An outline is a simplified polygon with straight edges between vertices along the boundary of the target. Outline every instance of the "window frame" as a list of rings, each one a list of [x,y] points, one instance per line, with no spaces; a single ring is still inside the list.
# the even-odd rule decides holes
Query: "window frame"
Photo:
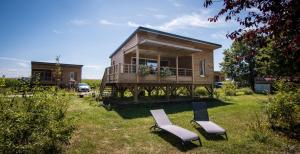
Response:
[[[206,63],[205,59],[201,59],[203,60],[200,60],[199,71],[200,77],[205,77],[206,71],[206,65],[205,67]]]

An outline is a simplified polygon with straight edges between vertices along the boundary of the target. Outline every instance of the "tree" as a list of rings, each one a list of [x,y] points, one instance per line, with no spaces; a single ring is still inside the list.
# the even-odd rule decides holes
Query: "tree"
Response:
[[[251,48],[249,45],[242,41],[235,41],[232,45],[230,49],[226,49],[224,52],[224,58],[222,63],[221,64],[222,70],[227,76],[232,78],[234,80],[239,82],[243,84],[250,84],[250,85],[253,90],[254,86],[254,79],[256,75],[255,68],[256,62],[255,57],[253,52],[251,52]],[[243,81],[247,81],[246,83]]]
[[[300,0],[236,0],[224,0],[223,7],[215,16],[208,20],[215,23],[221,16],[225,15],[225,21],[232,20],[232,19],[239,23],[242,27],[226,35],[233,40],[242,40],[251,44],[254,39],[256,46],[253,49],[257,56],[259,51],[266,51],[264,54],[270,58],[279,58],[276,63],[281,71],[281,75],[298,75],[294,72],[300,72],[300,32]],[[221,1],[206,0],[204,3],[204,7],[210,7],[213,3]],[[260,49],[268,47],[268,51]],[[284,68],[288,65],[292,66],[287,69]],[[279,76],[279,73],[275,74]]]
[[[57,56],[55,59],[56,63],[55,66],[54,77],[57,87],[59,87],[61,83],[61,76],[62,72],[60,64],[60,56]]]

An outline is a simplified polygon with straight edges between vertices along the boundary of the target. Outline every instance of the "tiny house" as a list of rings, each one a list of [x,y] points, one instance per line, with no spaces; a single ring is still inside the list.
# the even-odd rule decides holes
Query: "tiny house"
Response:
[[[33,79],[38,79],[41,85],[56,85],[55,76],[56,63],[43,62],[31,61],[31,75]],[[60,83],[61,86],[64,87],[68,87],[72,86],[77,83],[81,82],[82,66],[84,65],[66,64],[60,64],[61,71],[61,75],[59,78],[61,82]]]
[[[213,91],[212,86],[214,82],[214,74],[213,51],[221,47],[221,45],[178,35],[160,31],[143,27],[139,27],[110,55],[111,65],[105,69],[100,88],[100,94],[103,96],[105,89],[109,88],[112,96],[119,96],[123,97],[126,90],[130,91],[134,97],[134,101],[138,102],[142,91],[148,92],[148,96],[151,95],[153,90],[163,90],[166,96],[176,96],[179,88],[185,88],[193,98],[195,89],[198,86],[203,86],[212,94]]]

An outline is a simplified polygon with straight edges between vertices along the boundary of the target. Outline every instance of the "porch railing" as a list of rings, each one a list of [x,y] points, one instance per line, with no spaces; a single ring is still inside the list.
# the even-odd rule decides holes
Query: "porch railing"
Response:
[[[129,74],[135,74],[137,73],[136,69],[136,65],[132,64],[124,64],[120,63],[106,68],[107,74],[107,81],[110,82],[114,82],[118,81],[120,74],[128,73]],[[192,74],[192,69],[184,68],[178,68],[178,76],[184,76],[188,77],[189,75],[191,78]],[[177,76],[177,68],[171,67],[161,67],[161,71],[164,68],[168,68],[169,71],[170,69],[170,76]],[[150,74],[155,75],[159,74],[156,72],[158,71],[157,67],[149,67],[150,71]],[[144,65],[140,65],[138,66],[142,66]]]

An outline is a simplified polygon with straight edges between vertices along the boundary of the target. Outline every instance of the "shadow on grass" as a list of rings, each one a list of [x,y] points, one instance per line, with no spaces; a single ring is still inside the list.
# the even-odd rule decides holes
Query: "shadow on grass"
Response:
[[[203,137],[207,140],[212,140],[217,141],[222,140],[226,140],[226,139],[223,135],[215,134],[210,134],[206,132],[205,133],[205,129],[204,131],[201,127],[197,127],[196,125],[195,129],[199,131]]]
[[[199,145],[199,141],[187,142],[183,145],[181,144],[182,142],[179,138],[167,132],[163,131],[152,131],[154,132],[150,132],[157,135],[166,141],[170,144],[175,147],[182,152],[185,152],[189,150],[193,149],[197,147],[202,147]],[[198,144],[195,144],[196,143]]]
[[[119,104],[112,108],[112,110],[116,111],[122,118],[127,119],[139,118],[151,116],[150,111],[150,110],[155,109],[164,109],[167,114],[179,113],[181,112],[188,111],[192,111],[192,108],[191,101],[181,101],[179,102],[164,102],[150,103],[130,104]],[[207,98],[205,99],[199,99],[194,101],[202,101],[207,102],[208,109],[209,108],[211,108],[221,106],[230,105],[231,103],[220,101],[222,100]]]

